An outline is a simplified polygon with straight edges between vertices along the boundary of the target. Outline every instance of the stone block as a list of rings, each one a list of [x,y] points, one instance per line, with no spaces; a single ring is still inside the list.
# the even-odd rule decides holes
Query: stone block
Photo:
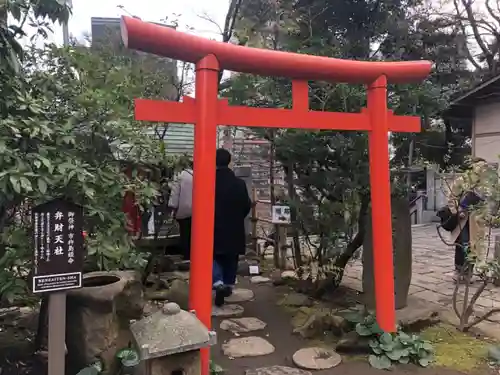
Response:
[[[407,200],[393,197],[391,201],[392,213],[393,244],[395,289],[395,301],[396,309],[404,308],[407,304],[407,299],[412,276],[412,231],[409,207]],[[365,294],[366,302],[369,307],[375,307],[374,291],[373,258],[372,223],[370,209],[367,215],[366,229],[367,228],[363,246],[363,290]]]
[[[170,375],[174,374],[191,375],[201,375],[200,351],[192,351],[190,352],[180,353],[165,357],[155,359],[150,362],[150,372],[147,374],[154,375]],[[149,366],[147,362],[142,366]]]
[[[416,329],[420,329],[434,324],[440,321],[440,314],[443,308],[441,305],[417,298],[411,295],[408,299],[408,305],[402,309],[396,310],[396,318],[400,325],[409,331],[413,331]]]
[[[152,359],[164,357],[183,352],[196,351],[203,347],[207,347],[214,344],[216,340],[215,332],[209,331],[196,317],[193,313],[182,310],[176,303],[170,302],[164,304],[161,310],[154,313],[130,325],[130,329],[136,344],[141,353],[141,360],[147,361]]]
[[[67,308],[66,339],[69,363],[76,368],[82,368],[93,362],[105,352],[120,350],[117,345],[121,328],[119,314],[137,315],[143,306],[142,297],[142,290],[136,284],[136,277],[133,273],[116,271],[117,272],[92,272],[84,275],[83,288],[67,291]],[[113,356],[104,366],[109,369],[113,369],[116,365]]]

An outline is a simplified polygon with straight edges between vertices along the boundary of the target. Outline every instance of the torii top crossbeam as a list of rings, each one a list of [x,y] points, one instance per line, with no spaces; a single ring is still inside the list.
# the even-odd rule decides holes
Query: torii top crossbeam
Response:
[[[219,63],[220,69],[266,76],[275,76],[288,77],[293,79],[351,83],[360,83],[369,84],[382,75],[386,76],[388,83],[405,83],[423,80],[429,74],[431,65],[429,61],[383,62],[370,62],[346,60],[317,56],[246,47],[214,41],[180,32],[168,27],[163,27],[156,24],[146,23],[134,18],[124,17],[122,24],[122,38],[126,47],[133,49],[196,64],[203,58],[212,54],[216,56]]]
[[[250,48],[217,42],[179,32],[169,28],[124,16],[121,24],[123,41],[130,48],[196,64],[196,84],[195,99],[185,97],[182,103],[176,102],[145,100],[136,100],[135,116],[137,120],[186,123],[195,123],[192,236],[191,240],[190,307],[208,328],[211,324],[211,295],[214,217],[216,130],[217,125],[250,126],[369,131],[369,152],[375,287],[377,322],[384,331],[395,331],[394,281],[388,139],[388,131],[420,132],[420,118],[408,116],[394,116],[387,108],[387,83],[415,82],[423,79],[430,73],[431,63],[426,61],[400,62],[367,62],[340,60],[331,58]],[[228,105],[227,100],[218,100],[218,77],[221,69],[267,76],[279,76],[292,78],[292,109],[252,108]],[[360,114],[309,111],[308,80],[367,84],[368,91],[367,106]],[[202,351],[202,375],[208,375],[209,351]]]

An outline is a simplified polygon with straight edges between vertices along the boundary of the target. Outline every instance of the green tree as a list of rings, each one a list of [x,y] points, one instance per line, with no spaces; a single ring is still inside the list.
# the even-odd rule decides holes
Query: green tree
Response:
[[[410,142],[413,142],[413,160],[421,161],[425,160],[443,167],[463,164],[465,157],[471,152],[468,144],[469,134],[451,128],[450,124],[441,120],[440,113],[448,107],[451,97],[457,92],[470,85],[474,80],[474,74],[468,68],[466,55],[462,53],[460,48],[462,37],[460,30],[447,30],[442,27],[449,21],[442,19],[435,19],[430,21],[425,13],[417,13],[407,18],[406,22],[399,22],[396,29],[388,36],[380,47],[380,53],[388,60],[417,60],[424,59],[432,61],[434,65],[431,75],[420,85],[399,85],[393,88],[396,95],[393,96],[392,104],[398,114],[416,114],[422,117],[422,131],[416,134],[400,133],[394,133],[391,140],[395,150],[393,165],[398,166],[408,166]]]
[[[499,73],[500,51],[500,35],[499,31],[500,21],[500,8],[497,0],[487,0],[480,2],[469,0],[447,0],[435,5],[431,17],[436,17],[436,13],[442,19],[446,21],[441,25],[445,28],[452,28],[460,33],[461,37],[459,46],[460,50],[464,53],[468,61],[474,68],[474,70],[478,77],[485,76],[493,76]]]
[[[58,0],[41,0],[37,1],[29,0],[5,0],[0,3],[0,50],[2,75],[7,74],[14,74],[19,72],[23,55],[23,49],[20,43],[20,37],[26,37],[25,28],[28,25],[35,28],[36,34],[30,37],[35,38],[38,34],[46,38],[52,26],[55,22],[63,22],[67,21],[70,14],[70,9],[67,5],[66,1]]]
[[[93,234],[87,241],[87,262],[89,268],[130,268],[141,264],[142,257],[135,252],[130,238],[127,234],[122,206],[125,192],[130,191],[135,193],[139,203],[149,205],[158,195],[157,185],[136,172],[161,163],[168,166],[173,162],[162,156],[160,143],[146,134],[144,125],[134,121],[132,99],[149,89],[157,89],[150,83],[158,77],[148,76],[144,70],[126,60],[107,58],[98,51],[77,46],[62,48],[48,45],[39,50],[33,47],[21,49],[18,38],[24,35],[21,27],[27,22],[38,25],[42,38],[54,21],[67,19],[69,12],[62,1],[45,1],[39,2],[9,2],[1,10],[12,13],[20,23],[16,26],[6,24],[6,18],[1,19],[3,43],[0,47],[0,82],[2,93],[0,108],[2,123],[0,132],[0,302],[26,296],[26,279],[30,262],[30,208],[58,196],[70,199],[84,207],[86,229]],[[129,178],[124,173],[124,166],[131,166],[134,171]],[[22,14],[15,14],[18,4]]]
[[[405,166],[409,141],[415,140],[418,158],[438,159],[436,149],[442,154],[451,140],[465,144],[466,137],[447,133],[446,127],[439,125],[439,111],[446,106],[448,97],[466,80],[465,58],[454,50],[458,36],[444,31],[422,18],[422,5],[417,1],[346,1],[302,0],[298,2],[261,0],[242,4],[240,22],[235,25],[235,34],[242,44],[266,48],[334,57],[373,60],[430,59],[437,62],[432,76],[422,84],[390,86],[389,105],[398,114],[414,114],[423,116],[424,123],[422,135],[393,135],[392,141],[397,151],[393,162],[395,166]],[[318,240],[310,242],[316,247],[315,255],[330,273],[330,285],[339,286],[346,263],[361,245],[364,237],[364,220],[369,204],[367,134],[355,132],[281,130],[273,133],[272,141],[276,144],[276,156],[289,178],[293,178],[294,200],[291,204],[297,211],[297,224],[302,235],[316,235]],[[233,103],[255,106],[290,107],[290,80],[236,74],[223,87],[223,92]],[[310,107],[315,110],[328,111],[357,112],[366,105],[365,88],[355,85],[310,82]],[[258,135],[269,138],[269,132],[258,129]],[[394,192],[402,192],[395,183]]]

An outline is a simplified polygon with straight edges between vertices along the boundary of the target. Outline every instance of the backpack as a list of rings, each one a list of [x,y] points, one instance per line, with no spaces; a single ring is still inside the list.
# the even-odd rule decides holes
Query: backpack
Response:
[[[437,213],[437,215],[440,219],[440,226],[444,229],[449,232],[453,231],[459,224],[459,217],[457,213],[452,213],[452,212],[448,206],[445,206],[440,209]]]

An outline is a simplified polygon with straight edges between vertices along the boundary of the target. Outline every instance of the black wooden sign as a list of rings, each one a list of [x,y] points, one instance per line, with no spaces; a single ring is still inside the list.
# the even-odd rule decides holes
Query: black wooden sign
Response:
[[[61,199],[56,199],[33,208],[32,213],[33,237],[33,293],[39,293],[79,288],[82,286],[82,274],[84,253],[83,248],[83,211],[82,207]]]

